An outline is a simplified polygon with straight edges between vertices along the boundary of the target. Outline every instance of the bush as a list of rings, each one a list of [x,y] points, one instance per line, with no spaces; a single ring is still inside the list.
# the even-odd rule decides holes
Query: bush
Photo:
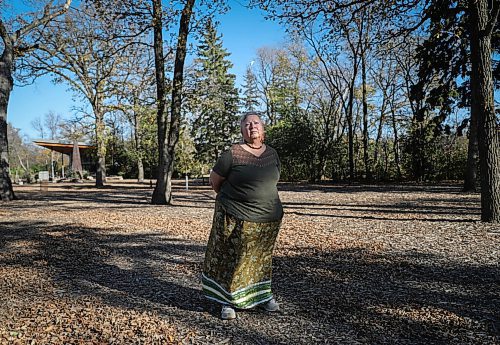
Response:
[[[266,142],[278,152],[281,163],[281,180],[288,181],[308,180],[312,176],[314,153],[314,134],[305,118],[296,118],[298,119],[284,120],[276,125],[267,128],[266,133]]]

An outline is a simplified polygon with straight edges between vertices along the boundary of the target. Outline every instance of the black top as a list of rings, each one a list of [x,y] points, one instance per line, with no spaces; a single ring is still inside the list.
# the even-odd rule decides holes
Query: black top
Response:
[[[278,195],[277,184],[280,174],[280,162],[276,151],[272,148],[266,145],[265,151],[258,157],[243,149],[239,144],[235,144],[230,149],[221,155],[213,169],[214,172],[221,176],[226,178],[222,184],[220,191],[217,196],[217,200],[222,203],[228,213],[240,219],[255,222],[266,222],[275,221],[281,219],[283,215],[283,210],[281,202]]]

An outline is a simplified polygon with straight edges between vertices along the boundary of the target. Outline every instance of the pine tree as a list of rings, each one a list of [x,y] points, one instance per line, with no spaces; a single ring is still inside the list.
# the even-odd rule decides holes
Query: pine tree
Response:
[[[258,94],[257,81],[255,75],[252,70],[250,66],[248,66],[244,77],[243,92],[242,106],[245,111],[256,111],[260,103]]]
[[[217,158],[235,139],[238,132],[238,119],[237,115],[239,99],[237,89],[235,85],[235,75],[228,72],[234,65],[226,58],[231,54],[223,47],[222,35],[218,35],[216,28],[213,23],[209,20],[206,25],[202,39],[198,47],[198,57],[195,61],[195,77],[193,103],[191,107],[194,118],[192,130],[198,159],[205,163],[213,163]]]

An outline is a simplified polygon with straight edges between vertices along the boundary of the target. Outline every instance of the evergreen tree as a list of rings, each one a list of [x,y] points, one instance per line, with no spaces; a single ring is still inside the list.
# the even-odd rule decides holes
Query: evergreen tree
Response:
[[[422,63],[419,73],[420,81],[416,88],[414,95],[421,99],[427,96],[426,105],[422,110],[431,109],[439,109],[439,114],[433,119],[435,130],[442,130],[442,124],[451,112],[453,103],[457,95],[466,100],[462,105],[470,106],[470,128],[469,165],[464,190],[474,190],[475,158],[475,150],[479,151],[481,178],[482,221],[500,222],[500,137],[498,133],[498,120],[495,113],[494,90],[494,78],[492,56],[496,48],[495,28],[500,11],[499,1],[489,2],[485,0],[463,1],[440,0],[431,2],[426,10],[426,14],[430,20],[428,31],[429,36],[420,48],[417,56]],[[433,79],[437,80],[436,86],[429,89],[429,95],[424,95],[418,87],[422,83],[429,84]],[[457,85],[457,81],[465,80],[461,89]]]
[[[198,47],[198,57],[195,61],[195,72],[194,95],[191,108],[194,118],[192,131],[198,159],[205,163],[211,163],[236,139],[238,124],[237,112],[239,100],[238,91],[235,85],[235,75],[228,72],[233,65],[227,58],[230,54],[223,48],[222,35],[218,35],[214,24],[208,20],[200,43]]]
[[[248,66],[244,78],[243,93],[242,106],[245,111],[256,111],[260,103],[259,102],[259,98],[256,77],[252,70],[250,66]]]
[[[411,96],[418,109],[411,128],[409,146],[414,168],[414,176],[419,180],[429,177],[425,170],[432,169],[430,161],[435,161],[430,157],[439,152],[430,152],[438,149],[439,137],[450,133],[451,128],[447,122],[449,115],[459,107],[470,107],[470,92],[469,87],[470,65],[468,59],[470,55],[468,48],[469,36],[467,30],[468,21],[467,16],[450,10],[453,6],[453,2],[449,0],[433,1],[426,11],[430,19],[426,31],[428,36],[420,43],[416,51],[416,59],[419,64],[417,83],[413,86]],[[470,144],[474,143],[476,139],[475,119],[470,120]],[[470,147],[470,154],[477,150],[477,144]],[[471,185],[468,189],[474,189],[475,181],[470,181]],[[471,161],[474,165],[471,170],[475,172],[475,162]]]

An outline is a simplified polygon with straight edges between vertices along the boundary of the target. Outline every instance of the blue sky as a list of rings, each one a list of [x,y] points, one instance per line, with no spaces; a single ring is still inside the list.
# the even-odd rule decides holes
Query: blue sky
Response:
[[[241,5],[246,0],[228,0],[231,8],[226,14],[221,15],[218,19],[220,23],[218,31],[223,35],[223,45],[231,54],[230,59],[234,65],[232,73],[236,74],[238,87],[242,82],[247,65],[255,58],[257,49],[264,46],[279,46],[284,42],[286,35],[284,29],[276,22],[265,20],[263,12],[255,9],[249,10]],[[73,108],[78,105],[73,99],[73,93],[69,91],[66,84],[53,84],[50,77],[43,77],[30,86],[20,87],[14,87],[10,99],[8,110],[8,120],[15,128],[20,128],[22,133],[34,140],[37,136],[30,122],[37,117],[41,117],[50,111],[60,114],[64,117],[70,117],[73,112]]]

